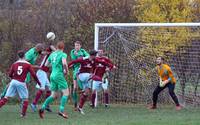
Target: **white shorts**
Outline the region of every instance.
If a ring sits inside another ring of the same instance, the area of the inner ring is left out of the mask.
[[[83,86],[83,90],[88,89],[86,88],[91,88],[91,84],[89,80],[91,75],[90,73],[80,73],[78,76],[79,80],[81,81]]]
[[[108,79],[107,78],[102,82],[102,86],[103,90],[107,90],[109,85]]]
[[[106,90],[108,89],[108,84],[109,86],[108,79],[106,79],[105,82],[99,81],[93,81],[92,88],[92,90],[95,90],[100,91],[101,89]]]
[[[37,83],[36,88],[40,89],[45,90],[45,87],[49,87],[48,88],[50,87],[50,83],[46,72],[42,70],[38,70],[36,74],[37,77],[41,84],[41,88]]]
[[[28,91],[26,83],[22,82],[20,82],[16,80],[13,79],[13,81],[12,79],[7,90],[5,97],[14,97],[16,94],[17,92],[19,96],[21,99],[27,99],[28,97]]]
[[[102,86],[102,81],[97,81],[93,80],[92,85],[92,90],[96,90],[97,91],[101,90]]]

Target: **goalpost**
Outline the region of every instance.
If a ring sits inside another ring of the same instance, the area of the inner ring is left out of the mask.
[[[101,49],[105,50],[106,54],[115,64],[118,68],[116,71],[112,72],[109,79],[110,83],[110,101],[113,103],[151,103],[151,99],[153,90],[158,83],[157,73],[154,69],[155,65],[155,58],[158,56],[164,56],[167,62],[171,67],[177,79],[176,92],[180,100],[183,104],[198,105],[200,104],[200,34],[200,23],[96,23],[95,28],[94,49],[96,50]],[[171,103],[168,93],[164,92],[159,98],[160,103]],[[98,96],[101,98],[97,100],[101,100],[102,96]]]

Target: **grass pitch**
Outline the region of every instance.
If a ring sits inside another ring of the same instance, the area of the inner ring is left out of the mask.
[[[30,109],[30,105],[29,107],[26,118],[20,118],[19,109],[20,109],[18,105],[6,105],[0,109],[0,125],[200,125],[200,107],[196,108],[186,108],[180,111],[175,110],[174,106],[161,106],[157,109],[152,111],[147,109],[145,105],[112,105],[106,110],[102,105],[95,109],[91,109],[90,107],[86,106],[84,110],[86,114],[82,115],[77,112],[73,111],[72,106],[67,105],[66,109],[69,115],[69,119],[64,119],[58,116],[57,113],[58,106],[51,106],[54,111],[53,113],[45,113],[45,119],[40,119],[37,112],[33,113]]]

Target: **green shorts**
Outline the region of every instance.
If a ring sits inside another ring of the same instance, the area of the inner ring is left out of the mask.
[[[60,75],[56,75],[58,76],[51,76],[50,79],[50,83],[51,83],[50,87],[51,91],[56,91],[63,90],[68,88],[68,85],[66,80],[64,76]]]
[[[79,70],[79,68],[75,68],[73,71],[73,80],[77,80],[77,74]]]

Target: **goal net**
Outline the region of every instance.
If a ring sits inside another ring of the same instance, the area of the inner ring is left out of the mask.
[[[165,62],[170,65],[177,80],[175,91],[179,99],[182,104],[195,105],[200,105],[200,36],[200,23],[136,23],[132,24],[126,23],[96,23],[95,26],[95,49],[102,49],[105,51],[105,55],[110,58],[113,62],[118,68],[110,73],[109,79],[110,87],[110,99],[111,103],[137,103],[147,104],[152,102],[152,94],[154,89],[159,82],[158,76],[154,66],[156,66],[155,61],[156,57],[161,56],[165,57]],[[168,93],[168,89],[159,94],[159,103],[172,103],[171,99]],[[99,102],[102,102],[103,98],[102,94],[99,94]]]

